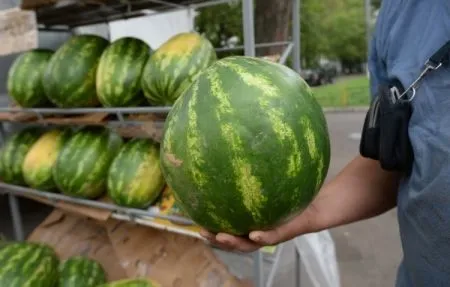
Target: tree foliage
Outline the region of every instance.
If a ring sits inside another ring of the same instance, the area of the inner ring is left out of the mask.
[[[365,62],[367,55],[367,44],[364,1],[358,0],[302,0],[300,9],[301,41],[301,55],[302,67],[313,67],[317,65],[320,59],[324,58],[339,61],[345,65],[356,65]],[[241,2],[226,4],[201,10],[195,21],[196,30],[210,39],[215,47],[226,47],[230,45],[230,39],[237,37],[237,44],[242,46],[242,19]],[[269,6],[267,0],[255,0],[256,11],[255,16],[255,36],[256,42],[278,41],[286,41],[290,39],[292,10],[276,3]],[[274,13],[275,9],[281,19],[290,19],[287,21],[274,21]],[[381,0],[372,0],[371,2],[374,8],[379,7]],[[237,51],[233,54],[241,54],[243,51]],[[221,53],[220,56],[224,56],[230,53]],[[273,38],[268,40],[268,35]],[[280,40],[280,35],[285,38]],[[277,0],[269,0],[273,1],[284,2]]]

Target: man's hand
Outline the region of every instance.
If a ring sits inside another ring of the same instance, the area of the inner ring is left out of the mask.
[[[201,235],[220,248],[232,251],[251,252],[268,245],[275,245],[292,239],[300,235],[315,232],[373,217],[385,212],[395,207],[399,174],[387,172],[381,169],[378,162],[358,156],[349,163],[339,175],[323,187],[315,199],[303,212],[287,222],[272,230],[264,231],[254,231],[249,234],[249,238],[239,237],[221,233],[214,235],[202,229]]]
[[[312,223],[314,210],[313,206],[309,208],[289,221],[281,225],[274,229],[266,231],[252,231],[247,238],[235,236],[223,233],[213,234],[203,229],[200,234],[214,245],[222,249],[230,251],[251,252],[265,246],[276,245],[294,238],[299,235],[310,232],[315,223]]]

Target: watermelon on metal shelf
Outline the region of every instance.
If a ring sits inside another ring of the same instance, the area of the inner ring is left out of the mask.
[[[34,49],[18,56],[13,63],[8,72],[7,83],[7,90],[9,95],[17,105],[25,108],[50,106],[51,104],[45,93],[42,82],[42,77],[50,59],[53,54],[53,50],[43,49]]]
[[[100,263],[94,260],[81,256],[74,256],[69,258],[60,264],[59,269],[59,283],[58,287],[95,287],[102,284],[106,284],[106,274],[103,268]]]
[[[75,35],[58,48],[53,55],[50,60],[43,76],[43,85],[46,95],[52,103],[61,108],[87,107],[98,106],[99,102],[96,92],[95,80],[99,60],[103,52],[109,44],[109,41],[101,37],[94,35]]]
[[[54,166],[60,151],[71,135],[71,131],[68,127],[67,129],[53,129],[46,132],[33,144],[26,155],[22,166],[22,170],[25,182],[29,186],[36,189],[46,191],[56,191],[56,185],[53,179],[53,168]]]
[[[102,105],[106,107],[120,107],[137,106],[146,101],[141,88],[141,79],[142,71],[152,51],[149,45],[139,39],[131,37],[124,37],[113,42],[103,53],[100,60],[96,75],[96,88],[98,97]]]
[[[75,132],[63,147],[57,158],[53,171],[53,178],[59,190],[66,195],[83,198],[94,199],[99,197],[106,192],[106,181],[109,167],[112,161],[117,154],[123,142],[122,138],[117,134],[104,127],[94,126],[87,126]]]
[[[8,243],[0,248],[0,286],[17,287],[29,286],[36,287],[56,287],[58,280],[58,268],[59,260],[53,249],[49,246],[37,243],[25,242],[11,242],[13,243]]]
[[[313,199],[323,183],[328,170],[330,159],[330,145],[327,124],[322,110],[305,81],[294,71],[285,66],[253,57],[235,56],[219,60],[202,73],[175,104],[169,114],[164,129],[164,136],[161,146],[161,165],[167,184],[172,188],[175,198],[192,220],[212,232],[225,232],[237,235],[245,235],[251,231],[269,228],[302,211]]]
[[[218,58],[213,46],[206,38],[196,33],[180,33],[171,38],[157,49],[148,60],[143,71],[142,78],[142,88],[144,93],[150,104],[158,106],[170,106],[177,100],[184,90],[186,90],[202,70],[206,68]]]
[[[6,183],[21,185],[25,185],[25,182],[22,168],[25,158],[33,144],[39,139],[42,134],[42,130],[34,127],[28,127],[9,136],[4,143],[0,150],[0,180]]]
[[[112,163],[108,174],[107,183],[109,196],[117,205],[135,208],[146,208],[158,198],[165,184],[164,178],[160,167],[159,146],[150,139],[145,139],[135,138],[124,144]]]

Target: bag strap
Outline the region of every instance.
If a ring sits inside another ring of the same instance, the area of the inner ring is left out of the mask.
[[[416,79],[402,94],[398,96],[397,100],[405,101],[410,102],[414,99],[415,95],[420,83],[427,74],[432,71],[438,70],[441,66],[450,64],[450,41],[448,41],[435,52],[426,62],[420,74]],[[413,92],[411,96],[405,98],[409,92]]]

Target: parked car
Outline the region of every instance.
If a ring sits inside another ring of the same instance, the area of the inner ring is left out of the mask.
[[[300,74],[310,86],[319,86],[321,85],[333,83],[335,79],[337,76],[337,71],[335,67],[329,66],[322,66],[315,69],[305,69],[300,72]]]

